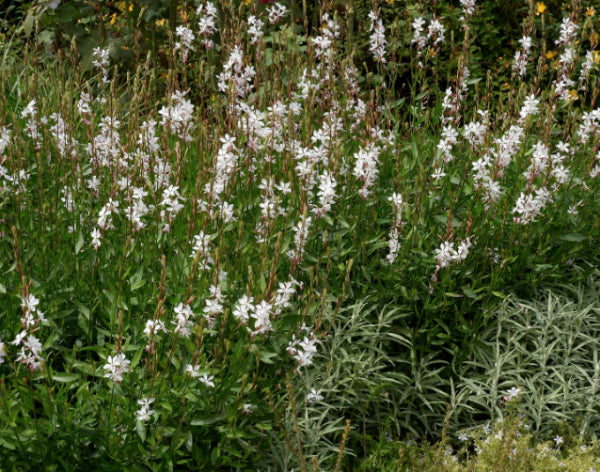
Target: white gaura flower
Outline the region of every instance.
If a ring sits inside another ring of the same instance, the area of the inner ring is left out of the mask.
[[[144,422],[149,420],[155,411],[150,408],[150,403],[154,402],[154,398],[150,397],[151,398],[142,398],[137,401],[138,405],[140,405],[140,409],[136,411],[136,416],[139,421]]]
[[[307,402],[309,403],[318,402],[322,401],[324,397],[321,395],[322,391],[320,390],[315,390],[313,387],[310,392],[307,395]]]
[[[201,382],[206,386],[210,388],[214,388],[215,387],[215,383],[213,382],[214,378],[214,376],[204,373],[197,379]]]
[[[444,241],[440,246],[440,248],[435,250],[435,255],[437,264],[441,268],[448,266],[452,261],[456,259],[457,253],[454,247],[454,243],[448,241]]]
[[[521,389],[516,387],[513,387],[507,391],[507,395],[505,398],[507,402],[509,402],[519,397],[520,393],[521,393]]]
[[[192,43],[194,39],[194,34],[192,30],[184,26],[179,25],[176,29],[176,35],[180,41],[175,42],[175,50],[181,50],[182,63],[184,64],[187,62],[188,56],[189,51],[195,49]]]
[[[91,243],[95,250],[99,250],[98,249],[101,245],[101,241],[102,235],[99,229],[97,227],[93,229],[91,233],[92,241]]]
[[[149,338],[155,335],[160,331],[167,332],[167,330],[162,320],[147,320],[144,331],[144,335]]]
[[[377,11],[371,11],[368,16],[371,22],[370,26],[370,30],[372,33],[370,36],[370,43],[369,50],[373,55],[376,62],[386,63],[385,55],[387,43],[385,36],[385,29]]]
[[[113,356],[108,355],[107,363],[103,366],[104,370],[106,370],[105,377],[110,379],[117,384],[123,380],[123,374],[129,372],[130,368],[130,362],[121,351]]]
[[[193,378],[198,378],[200,375],[199,370],[200,366],[199,365],[195,365],[187,364],[185,369],[188,374]]]

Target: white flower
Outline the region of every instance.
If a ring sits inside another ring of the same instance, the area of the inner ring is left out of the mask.
[[[189,337],[190,333],[191,333],[190,329],[192,325],[190,318],[196,317],[188,304],[179,303],[174,310],[176,314],[176,321],[172,322],[177,325],[173,332],[181,335],[186,338]]]
[[[254,301],[253,297],[248,297],[247,295],[243,295],[237,302],[235,308],[233,312],[234,317],[239,320],[242,324],[246,324],[249,318],[249,312],[254,310],[253,301]]]
[[[323,397],[321,394],[321,390],[315,390],[313,387],[310,392],[307,395],[307,401],[310,403],[323,401]]]
[[[201,377],[199,377],[199,381],[203,383],[204,385],[208,387],[212,388],[216,387],[213,381],[214,380],[214,376],[210,375],[210,377],[207,373],[203,373]]]
[[[171,97],[171,104],[167,106],[163,106],[159,111],[161,118],[161,124],[167,128],[171,133],[176,134],[183,140],[187,142],[191,141],[192,139],[189,133],[193,127],[193,120],[194,106],[189,100],[185,99],[187,92],[175,91]]]
[[[558,435],[553,439],[557,447],[561,447],[560,446],[564,441],[562,437]]]
[[[513,400],[514,399],[518,398],[521,392],[521,389],[519,388],[513,387],[507,391],[506,401],[509,402]]]
[[[105,375],[106,378],[110,378],[113,382],[117,383],[123,381],[123,374],[129,372],[130,366],[130,362],[121,351],[113,356],[109,355],[106,363],[103,368],[107,371]]]
[[[27,335],[27,331],[21,331],[12,342],[9,343],[15,345],[17,346],[20,345],[22,341]]]
[[[91,233],[92,241],[91,243],[95,250],[99,250],[98,249],[101,245],[101,239],[102,235],[99,229],[98,228],[94,228]]]
[[[163,320],[147,320],[144,331],[144,335],[149,338],[155,335],[160,331],[167,332]]]
[[[35,311],[38,309],[36,308],[39,303],[39,299],[38,299],[33,295],[29,294],[27,297],[23,297],[21,302],[21,306],[28,312]]]
[[[102,78],[103,83],[108,83],[109,81],[107,75],[108,74],[107,69],[110,63],[110,58],[109,60],[110,52],[108,49],[102,49],[99,47],[93,48],[93,56],[97,58],[93,62],[94,66],[101,71],[103,77]]]
[[[540,100],[535,98],[534,94],[530,94],[530,95],[526,97],[525,101],[520,111],[520,123],[524,123],[528,116],[534,115],[538,113]]]
[[[285,6],[278,3],[275,4],[267,8],[268,18],[269,16],[269,21],[272,25],[276,24],[279,20],[285,16],[287,9]]]
[[[387,43],[385,36],[385,29],[381,20],[378,16],[378,12],[372,11],[368,15],[371,22],[370,27],[370,31],[372,31],[370,38],[370,45],[369,50],[373,55],[376,62],[386,63],[385,55]]]
[[[258,42],[263,35],[262,29],[264,25],[264,23],[253,15],[248,17],[248,34],[252,36],[249,44],[254,44]]]
[[[456,259],[457,253],[454,247],[454,243],[448,241],[444,241],[440,246],[440,248],[435,250],[435,255],[438,266],[441,268],[448,266],[452,261]]]
[[[199,365],[196,365],[192,366],[191,364],[187,364],[186,367],[186,373],[187,373],[193,378],[197,378],[200,376],[199,369]]]
[[[431,178],[435,181],[439,180],[447,175],[445,174],[447,173],[443,172],[443,167],[438,167],[440,168],[435,169],[433,173],[431,174]]]
[[[154,398],[142,398],[137,401],[141,408],[136,412],[136,416],[139,421],[144,422],[149,420],[154,412],[154,410],[150,409],[150,405],[154,400]]]
[[[304,336],[302,340],[296,339],[295,334],[288,345],[287,352],[295,358],[299,367],[307,366],[312,364],[312,359],[317,352],[316,344],[318,342],[316,337],[313,332],[309,332],[309,336]],[[308,332],[309,330],[303,323],[302,329]]]
[[[470,237],[468,237],[460,243],[456,252],[455,260],[459,262],[465,260],[469,253],[470,248],[472,247],[472,243],[471,242]]]
[[[325,171],[319,178],[320,181],[318,194],[320,208],[316,209],[315,213],[317,217],[324,215],[331,210],[331,207],[335,201],[336,197],[336,193],[335,188],[337,184],[336,180],[331,173]]]
[[[272,312],[273,306],[269,303],[263,300],[259,304],[254,307],[254,313],[251,314],[251,316],[255,321],[255,326],[254,331],[250,331],[253,336],[259,334],[263,334],[272,331],[272,326],[270,316]]]
[[[179,25],[176,29],[176,36],[181,40],[176,42],[175,43],[175,50],[181,49],[182,61],[183,65],[187,62],[188,54],[189,50],[193,50],[195,49],[191,42],[194,40],[194,34],[192,30],[184,26]]]

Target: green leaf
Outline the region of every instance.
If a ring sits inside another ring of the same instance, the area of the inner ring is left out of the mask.
[[[129,280],[130,287],[131,291],[134,291],[140,288],[145,285],[146,281],[143,277],[143,273],[144,269],[141,265],[140,267],[136,272]]]
[[[465,286],[463,286],[462,289],[463,292],[468,298],[475,299],[475,300],[481,298],[474,290],[469,287]]]
[[[28,12],[23,24],[24,29],[26,34],[28,35],[32,32],[35,20],[35,15],[32,9],[31,8]]]
[[[263,363],[270,364],[275,364],[275,361],[273,360],[277,355],[277,353],[270,351],[259,351],[259,358]]]
[[[85,334],[89,334],[90,309],[83,304],[79,304],[78,325],[83,330]]]
[[[69,373],[63,372],[65,373],[53,373],[51,377],[55,381],[65,383],[69,383],[79,379],[81,375],[74,373]]]
[[[189,431],[185,442],[185,446],[187,451],[190,452],[192,451],[193,443],[193,435],[191,431]]]
[[[586,239],[586,237],[578,233],[570,233],[559,238],[562,240],[570,242],[580,242]]]
[[[76,240],[75,249],[75,254],[78,254],[80,251],[84,243],[84,239],[82,234],[83,233],[79,232],[77,242]]]
[[[142,442],[145,442],[146,438],[146,427],[144,423],[138,420],[136,422],[136,431]]]
[[[131,369],[134,369],[138,364],[144,351],[144,348],[142,347],[136,352],[131,362]]]
[[[191,421],[191,425],[194,426],[199,426],[213,424],[218,422],[226,418],[227,417],[223,414],[219,414],[221,415],[208,415],[199,417]]]
[[[269,431],[273,429],[272,425],[268,423],[260,423],[255,425],[256,428],[262,430]]]

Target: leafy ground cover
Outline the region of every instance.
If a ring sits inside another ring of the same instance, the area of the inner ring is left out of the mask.
[[[281,2],[165,3],[164,7],[126,1],[91,11],[54,1],[13,10],[19,21],[6,18],[0,68],[0,303],[0,467],[7,469],[100,470],[519,470],[534,463],[542,470],[594,470],[600,375],[598,277],[600,143],[598,14],[592,5],[523,2],[503,14],[467,0],[454,4],[355,3],[313,5]]]

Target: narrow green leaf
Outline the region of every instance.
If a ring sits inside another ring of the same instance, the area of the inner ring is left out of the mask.
[[[202,416],[195,419],[191,421],[191,425],[194,426],[199,426],[213,424],[225,419],[225,415],[221,414],[221,415]]]
[[[63,372],[65,373],[53,373],[51,377],[55,381],[65,383],[69,383],[79,379],[81,375],[74,373],[69,373]]]

